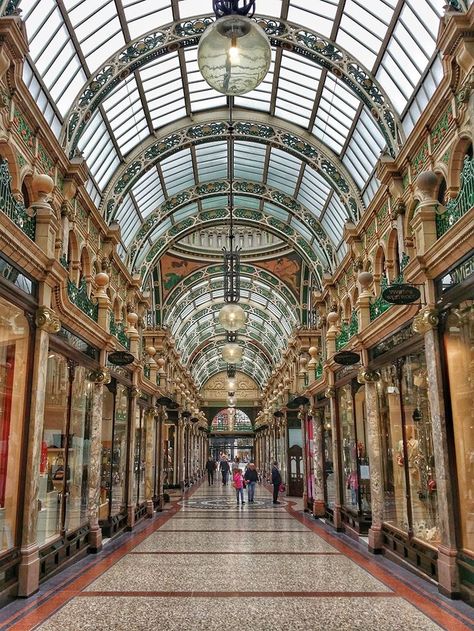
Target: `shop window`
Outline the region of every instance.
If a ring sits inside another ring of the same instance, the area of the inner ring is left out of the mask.
[[[426,542],[433,544],[439,542],[438,512],[436,486],[436,476],[432,437],[431,416],[428,397],[428,389],[426,363],[424,353],[418,353],[400,359],[394,364],[381,369],[381,379],[378,384],[379,402],[382,425],[382,442],[385,455],[384,486],[384,521]]]
[[[21,456],[23,417],[24,419],[27,372],[27,363],[29,339],[29,323],[21,310],[0,297],[0,459],[0,552],[15,547],[15,536],[18,506],[18,492]]]
[[[344,506],[353,511],[365,513],[370,513],[370,471],[367,450],[366,423],[365,396],[365,388],[350,383],[338,389],[338,405],[341,434],[344,499]]]
[[[474,350],[474,301],[467,300],[451,309],[446,319],[444,339],[449,381],[449,386],[454,433],[459,499],[461,547],[466,551],[472,552],[474,548],[474,434],[473,429],[474,397],[473,374]]]
[[[104,390],[102,420],[101,484],[100,493],[100,504],[99,519],[104,520],[126,511],[127,454],[128,436],[128,422],[129,404],[128,389],[114,380]]]
[[[88,498],[90,454],[91,402],[91,384],[87,378],[88,369],[52,351],[48,358],[42,449],[39,476],[39,491],[40,509],[38,515],[38,540],[41,546],[62,532],[76,529],[88,522]]]
[[[135,442],[134,465],[134,477],[133,481],[134,489],[134,496],[136,499],[136,503],[139,504],[145,501],[145,478],[146,464],[145,459],[146,455],[146,439],[145,416],[144,409],[138,406],[135,415]]]

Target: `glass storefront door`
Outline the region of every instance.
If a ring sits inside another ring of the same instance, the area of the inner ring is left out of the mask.
[[[73,530],[88,522],[88,487],[90,456],[91,396],[91,383],[87,380],[88,369],[56,352],[50,352],[48,359],[42,449],[39,478],[38,543],[43,545],[64,531]]]
[[[15,538],[19,493],[19,482],[26,393],[29,339],[29,325],[23,311],[0,297],[0,553],[15,546]]]

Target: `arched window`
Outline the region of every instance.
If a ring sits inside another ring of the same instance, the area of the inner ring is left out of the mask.
[[[252,431],[253,429],[250,419],[242,410],[233,408],[226,408],[219,411],[214,417],[212,421],[212,431]]]

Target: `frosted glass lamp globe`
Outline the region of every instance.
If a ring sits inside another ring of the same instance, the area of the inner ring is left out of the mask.
[[[245,325],[246,317],[244,309],[240,305],[233,303],[226,304],[220,311],[218,317],[220,325],[227,331],[234,332],[241,328]]]
[[[245,94],[256,88],[262,81],[268,72],[271,61],[271,48],[270,43],[263,29],[248,17],[236,15],[229,15],[220,18],[205,30],[200,40],[198,48],[198,65],[201,73],[206,82],[220,93],[233,96]]]
[[[242,356],[242,347],[235,343],[226,343],[222,348],[222,357],[224,361],[228,364],[236,364],[241,362]]]

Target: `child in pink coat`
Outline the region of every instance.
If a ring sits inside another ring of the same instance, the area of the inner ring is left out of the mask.
[[[245,503],[243,497],[244,499],[243,492],[244,484],[244,480],[242,472],[239,468],[235,467],[233,471],[233,485],[236,491],[237,506],[239,503],[239,495],[242,505]]]

